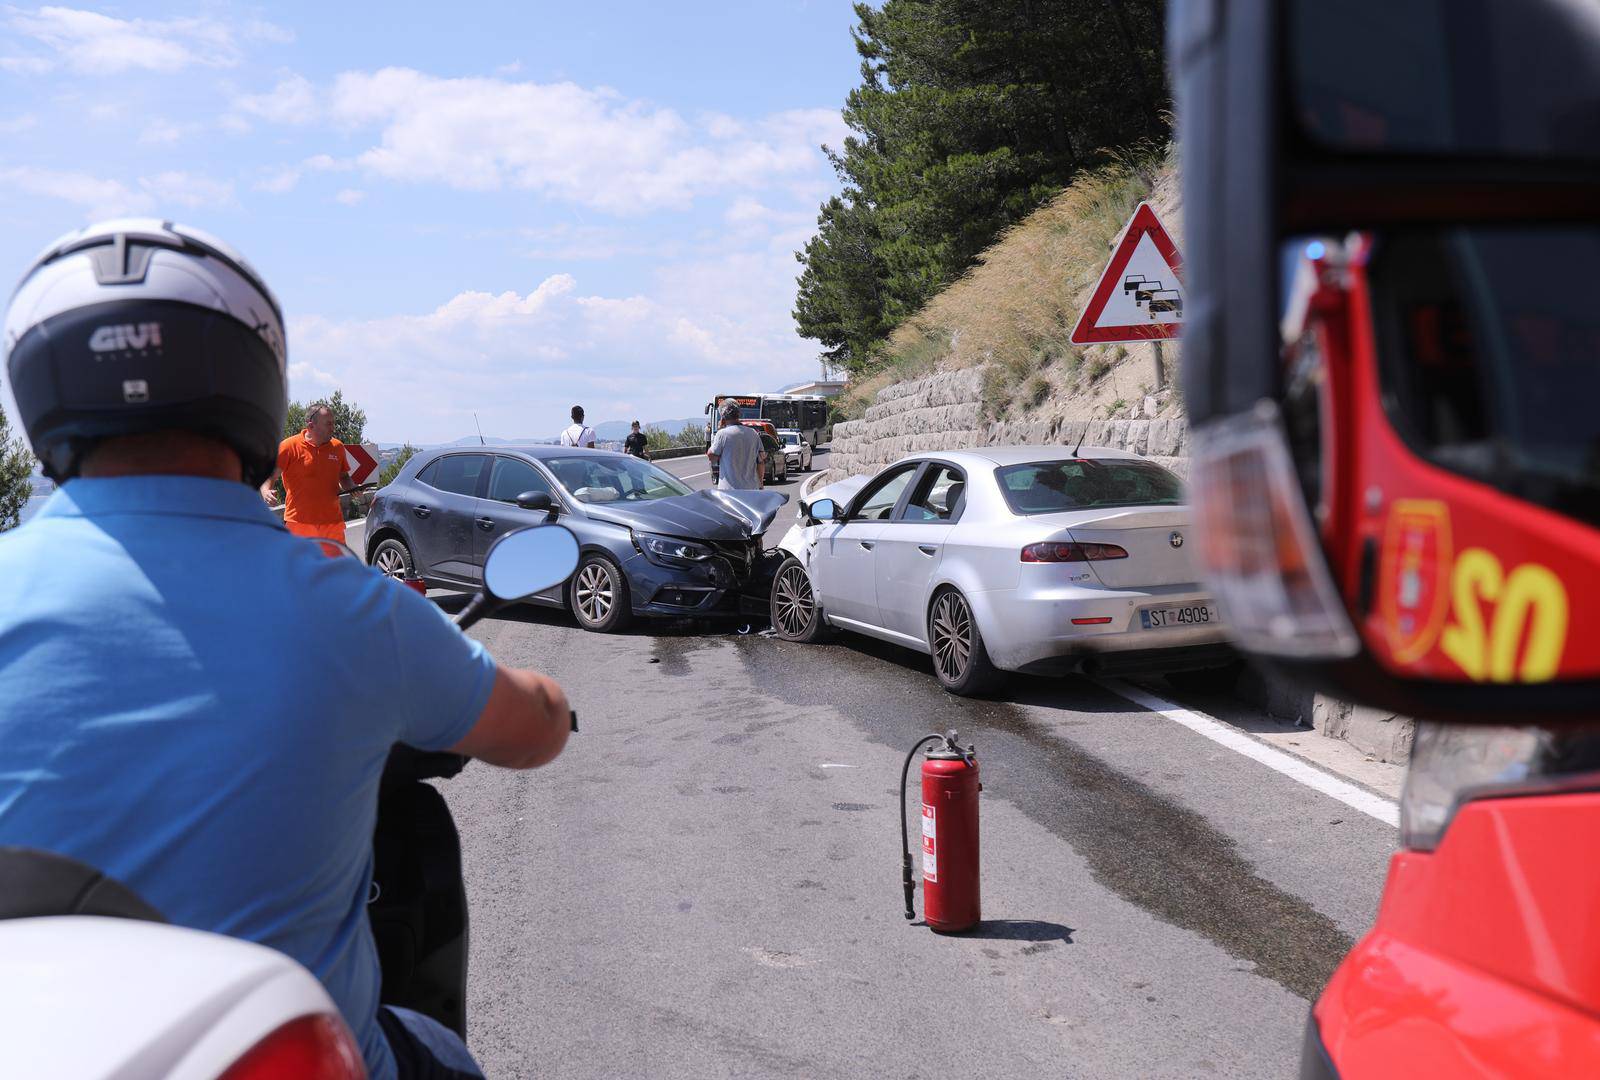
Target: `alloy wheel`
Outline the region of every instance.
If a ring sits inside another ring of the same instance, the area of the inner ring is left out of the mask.
[[[385,576],[393,578],[404,578],[406,574],[405,561],[400,551],[393,547],[386,547],[376,554],[374,566]]]
[[[814,594],[807,575],[802,567],[794,564],[781,572],[775,585],[776,613],[781,627],[786,634],[797,637],[803,635],[814,617],[815,607]]]
[[[614,601],[614,585],[608,569],[601,563],[589,563],[580,570],[575,584],[578,606],[586,618],[595,623],[603,621],[611,611]]]
[[[972,623],[971,612],[962,596],[954,591],[943,593],[935,604],[931,625],[932,648],[934,660],[942,677],[949,683],[960,682],[970,662],[972,650]]]

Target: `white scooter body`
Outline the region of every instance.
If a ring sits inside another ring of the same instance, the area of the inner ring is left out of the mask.
[[[246,1077],[301,1075],[308,1054],[316,1061],[317,1076],[353,1080],[366,1076],[359,1050],[322,985],[298,963],[273,949],[209,933],[139,920],[85,916],[58,916],[0,921],[0,950],[5,976],[0,982],[0,1038],[6,1075],[74,1080],[216,1080],[275,1032],[301,1020],[258,1054]]]

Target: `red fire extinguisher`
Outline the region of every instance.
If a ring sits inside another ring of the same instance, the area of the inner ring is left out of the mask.
[[[914,919],[912,863],[905,809],[906,786],[910,765],[918,750],[929,742],[942,743],[927,752],[921,771],[922,872],[924,891],[924,917],[926,924],[937,932],[952,933],[970,929],[980,921],[978,798],[981,787],[974,745],[963,748],[957,743],[955,730],[944,735],[932,734],[923,738],[909,751],[902,771],[901,794],[903,855],[902,879],[906,920]]]

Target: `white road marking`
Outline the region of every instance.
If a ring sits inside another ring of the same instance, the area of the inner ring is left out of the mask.
[[[679,479],[692,479],[710,475],[710,471],[708,470],[702,472],[679,477]]]
[[[1328,774],[1291,755],[1268,746],[1205,714],[1179,706],[1120,680],[1103,679],[1101,685],[1145,708],[1187,728],[1217,743],[1253,759],[1282,774],[1393,827],[1399,824],[1398,804]]]
[[[840,768],[858,768],[859,766],[847,764],[833,763],[820,763],[818,767],[823,769]]]

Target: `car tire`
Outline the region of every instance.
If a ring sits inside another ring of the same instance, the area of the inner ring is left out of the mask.
[[[406,544],[401,540],[391,536],[381,541],[373,551],[370,564],[386,576],[404,579],[415,577],[415,562]]]
[[[1194,693],[1232,693],[1245,669],[1244,661],[1235,661],[1223,666],[1183,671],[1167,672],[1165,677],[1170,685],[1179,690]]]
[[[928,615],[928,642],[936,676],[945,690],[958,696],[980,696],[996,688],[1002,680],[1002,673],[991,662],[970,605],[958,589],[948,588],[935,594]]]
[[[613,633],[624,629],[632,620],[631,601],[627,579],[615,561],[605,554],[591,551],[583,556],[567,587],[570,611],[584,629],[600,633]]]
[[[819,643],[830,638],[833,633],[822,612],[806,568],[791,555],[782,563],[774,576],[769,608],[771,624],[777,636],[783,640],[807,644]]]

